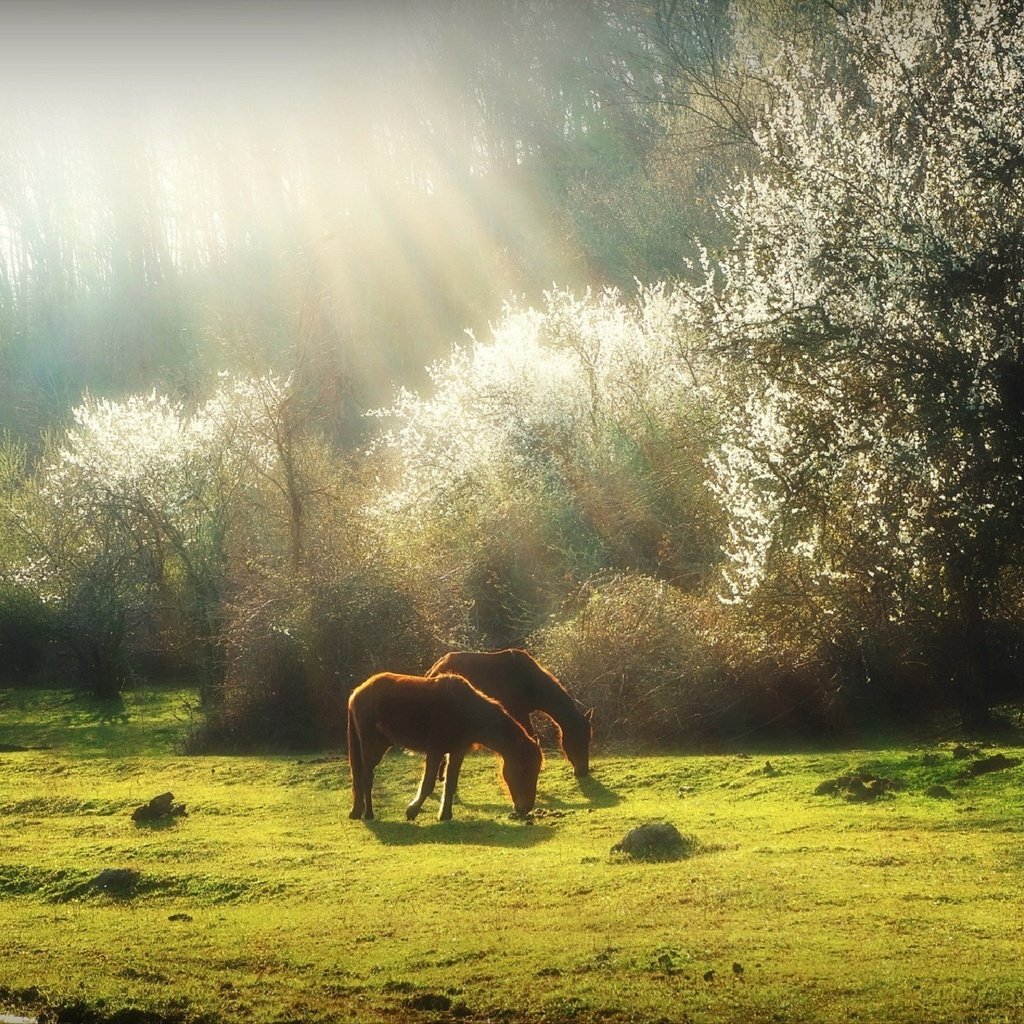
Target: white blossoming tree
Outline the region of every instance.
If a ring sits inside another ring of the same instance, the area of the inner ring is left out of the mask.
[[[732,601],[802,609],[829,643],[853,622],[864,632],[874,623],[926,624],[930,637],[945,636],[957,656],[952,680],[966,726],[985,724],[991,629],[1000,581],[1020,559],[1024,506],[1024,29],[1015,3],[973,0],[960,6],[925,0],[916,4],[872,3],[846,21],[832,69],[791,57],[775,82],[778,99],[757,136],[762,165],[723,202],[737,232],[737,243],[710,272],[704,298],[708,327],[733,359],[739,398],[727,415],[726,438],[715,460],[717,488],[731,516],[728,581]]]
[[[199,659],[209,680],[216,676],[218,626],[231,525],[244,511],[247,531],[258,528],[248,496],[267,478],[279,478],[274,412],[286,402],[287,385],[269,378],[260,381],[224,380],[212,399],[192,413],[156,392],[115,401],[88,397],[73,413],[73,424],[52,448],[17,502],[13,517],[25,555],[18,578],[63,611],[66,638],[85,686],[102,697],[117,693],[126,678],[126,635],[143,621],[158,628],[161,609],[173,608],[200,649]]]
[[[430,370],[434,389],[427,397],[402,390],[391,408],[380,413],[387,423],[374,457],[392,468],[376,507],[376,520],[389,547],[410,565],[431,563],[430,579],[447,581],[449,607],[466,600],[479,629],[442,626],[464,642],[519,642],[571,582],[607,566],[648,571],[690,588],[706,578],[717,556],[704,463],[712,426],[706,407],[701,362],[694,350],[686,294],[657,285],[628,302],[615,292],[578,295],[552,290],[541,309],[508,307],[487,341],[472,339]]]

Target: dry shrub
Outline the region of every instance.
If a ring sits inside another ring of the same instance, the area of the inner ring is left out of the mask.
[[[535,653],[569,686],[579,701],[594,708],[595,735],[606,740],[659,743],[683,741],[693,745],[718,746],[820,733],[829,729],[830,691],[817,677],[766,655],[753,638],[743,633],[733,612],[714,597],[686,594],[666,582],[635,574],[618,574],[591,582],[578,597],[576,609],[562,621],[538,632],[530,639]]]
[[[435,646],[407,594],[377,573],[352,573],[332,579],[286,578],[260,581],[232,604],[222,633],[228,661],[226,677],[190,746],[197,750],[318,749],[343,744],[347,697],[356,684],[375,672],[386,669],[413,672],[433,651]]]
[[[619,739],[660,741],[701,734],[704,720],[717,703],[698,619],[694,614],[695,600],[665,582],[641,575],[620,574],[589,584],[578,600],[578,609],[566,619],[533,635],[533,650],[572,688],[578,700],[594,708],[595,727],[604,735]]]

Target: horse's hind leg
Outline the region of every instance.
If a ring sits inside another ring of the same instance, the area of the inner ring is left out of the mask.
[[[364,736],[356,729],[353,744],[353,730],[350,730],[349,740],[350,748],[349,752],[353,783],[353,805],[350,815],[351,819],[373,820],[372,791],[375,769],[387,751],[388,745],[379,735]]]
[[[455,795],[462,764],[466,751],[449,752],[448,757],[441,808],[439,814],[439,820],[443,821],[452,820],[452,806]]]
[[[433,793],[438,776],[439,770],[444,760],[444,754],[439,752],[429,752],[426,756],[423,776],[416,797],[407,807],[406,814],[407,819],[411,820],[415,819],[426,799]]]
[[[366,801],[365,771],[363,765],[363,751],[357,722],[350,710],[348,719],[347,732],[348,749],[353,798],[352,807],[348,818],[355,820],[361,819],[365,811]]]

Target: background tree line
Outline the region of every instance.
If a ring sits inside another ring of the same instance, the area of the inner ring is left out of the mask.
[[[207,716],[196,743],[309,743],[335,740],[346,690],[376,669],[424,670],[444,649],[525,644],[567,680],[610,736],[662,742],[832,732],[954,709],[968,728],[985,727],[995,704],[1020,694],[1021,302],[1022,33],[1011,4],[846,5],[678,0],[451,3],[360,10],[302,75],[203,97],[163,93],[127,108],[57,97],[42,112],[11,106],[0,159],[0,413],[3,417],[0,639],[4,673],[16,680],[73,675],[96,695],[114,695],[133,677],[173,671],[198,680]]]

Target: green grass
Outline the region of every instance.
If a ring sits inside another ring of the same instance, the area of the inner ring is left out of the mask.
[[[1024,1022],[1024,843],[1024,766],[961,782],[949,746],[770,756],[778,775],[764,772],[764,758],[595,754],[592,779],[580,786],[560,757],[548,756],[533,825],[510,820],[493,759],[485,753],[468,758],[453,823],[437,823],[432,802],[414,824],[402,814],[418,778],[419,760],[390,755],[378,774],[376,823],[348,821],[348,767],[341,759],[312,757],[185,757],[175,752],[174,736],[184,728],[182,694],[155,692],[127,699],[116,723],[66,696],[0,693],[0,742],[53,748],[0,755],[0,1014],[64,1006],[64,1019],[154,1024],[159,1021],[640,1022]],[[648,820],[668,820],[701,844],[696,856],[670,863],[633,863],[609,851],[629,828]],[[812,793],[820,780],[860,768],[897,780],[905,787],[870,804]],[[188,815],[162,827],[134,825],[130,811],[166,789],[187,805]],[[130,896],[98,891],[89,883],[104,868],[132,868],[139,878]],[[923,795],[932,783],[949,787],[949,800]]]
[[[73,754],[77,757],[103,756],[107,758],[124,756],[161,755],[173,749],[198,714],[199,702],[193,690],[162,687],[131,690],[116,700],[104,701],[94,700],[77,693],[54,690],[0,689],[0,744],[49,748],[55,753]]]

